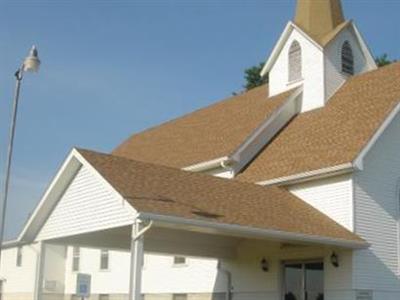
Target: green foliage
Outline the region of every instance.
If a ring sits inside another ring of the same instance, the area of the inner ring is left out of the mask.
[[[390,64],[394,62],[396,62],[396,60],[393,60],[389,59],[388,55],[386,53],[382,55],[375,58],[376,64],[379,66],[377,67],[382,67]]]
[[[261,63],[259,64],[251,67],[245,70],[245,83],[244,87],[247,91],[254,88],[264,84],[269,82],[268,81],[268,76],[261,77],[260,74],[263,68],[264,64],[265,63]]]

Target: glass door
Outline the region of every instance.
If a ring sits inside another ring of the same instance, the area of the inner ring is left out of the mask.
[[[284,300],[323,300],[324,298],[323,290],[324,274],[323,262],[306,262],[304,263],[285,263],[284,266]]]

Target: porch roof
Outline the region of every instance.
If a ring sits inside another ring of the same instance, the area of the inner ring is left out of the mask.
[[[331,219],[295,196],[283,188],[275,186],[265,187],[250,183],[240,182],[148,163],[140,162],[117,156],[90,151],[77,149],[80,154],[124,198],[140,213],[149,216],[184,220],[186,225],[197,224],[197,226],[213,224],[217,226],[230,226],[234,229],[239,230],[245,228],[273,233],[276,237],[281,233],[283,237],[295,237],[300,240],[302,236],[305,241],[324,241],[331,244],[348,244],[351,248],[367,246],[366,242]]]

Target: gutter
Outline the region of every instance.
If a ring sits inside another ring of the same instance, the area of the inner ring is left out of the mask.
[[[328,245],[338,247],[354,249],[364,249],[369,247],[369,245],[366,241],[360,240],[359,241],[325,237],[307,234],[286,232],[281,230],[256,228],[248,226],[244,226],[235,224],[219,223],[173,216],[162,215],[151,213],[140,213],[140,218],[143,220],[151,220],[162,226],[173,225],[181,225],[192,230],[200,229],[202,232],[214,234],[219,232],[227,235],[241,237],[250,237],[262,239],[269,239],[282,240],[297,241],[303,243],[315,243]]]
[[[276,178],[264,181],[256,182],[256,184],[265,186],[274,185],[283,185],[292,184],[296,183],[303,182],[317,178],[323,178],[338,175],[350,173],[356,170],[358,170],[356,166],[352,163],[347,163],[339,165],[332,167],[324,168],[307,172],[302,173],[283,177]]]
[[[181,169],[185,171],[200,172],[220,167],[221,166],[228,165],[231,160],[229,157],[225,156],[225,157],[218,158],[213,160],[200,163],[186,167],[185,167]]]

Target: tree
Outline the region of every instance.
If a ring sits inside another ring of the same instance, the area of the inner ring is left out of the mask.
[[[377,67],[382,67],[390,64],[394,62],[396,62],[396,60],[393,60],[389,59],[388,55],[386,53],[384,54],[379,56],[375,58],[376,64],[379,66]]]
[[[245,83],[244,87],[247,91],[254,88],[264,84],[269,82],[268,81],[268,75],[267,75],[263,77],[262,78],[260,74],[264,66],[264,62],[259,64],[251,67],[245,70]]]

